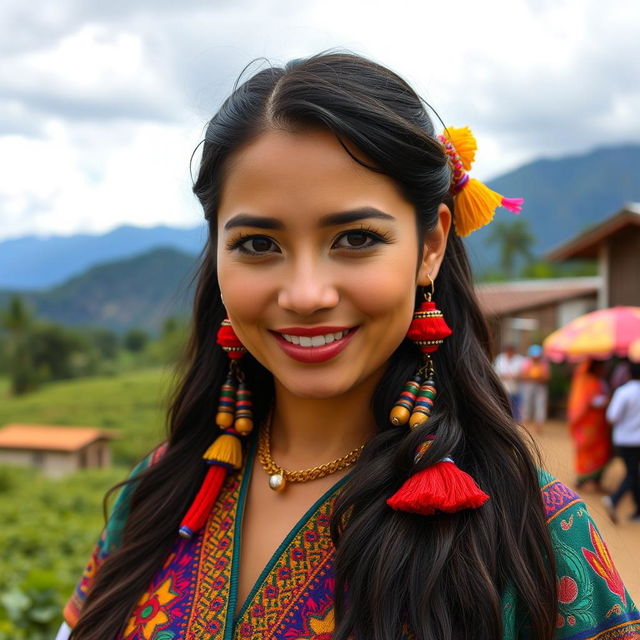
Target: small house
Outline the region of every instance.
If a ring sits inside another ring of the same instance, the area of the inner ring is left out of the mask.
[[[51,426],[47,425],[10,424],[0,428],[0,465],[15,465],[35,468],[52,477],[57,477],[83,469],[108,467],[111,463],[109,441],[115,436],[103,430],[91,427]]]

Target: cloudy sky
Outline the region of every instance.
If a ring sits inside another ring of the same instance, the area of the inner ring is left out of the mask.
[[[3,0],[0,9],[0,186],[0,240],[32,233],[43,235],[106,231],[121,224],[196,226],[202,217],[190,190],[189,157],[202,137],[204,126],[249,60],[264,56],[275,64],[330,48],[347,49],[373,57],[406,77],[451,126],[470,124],[480,141],[476,176],[489,178],[537,157],[579,153],[597,146],[640,141],[640,4],[635,0],[612,0],[606,5],[595,0],[438,0],[206,0],[108,0]]]

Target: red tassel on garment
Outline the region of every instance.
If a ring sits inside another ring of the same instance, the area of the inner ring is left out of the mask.
[[[189,510],[183,519],[179,531],[180,536],[190,539],[194,533],[200,530],[207,519],[217,499],[229,469],[225,467],[217,464],[211,464],[208,470],[204,480]]]
[[[488,495],[481,490],[471,476],[457,467],[451,459],[447,458],[411,476],[394,495],[387,500],[387,504],[394,509],[421,515],[431,515],[439,511],[450,513],[456,512],[467,508],[477,508],[481,506],[489,499]]]
[[[238,470],[242,465],[242,450],[239,434],[232,428],[228,428],[220,434],[207,450],[203,456],[209,467],[202,484],[191,506],[180,524],[179,535],[185,538],[191,538],[205,523],[219,495],[222,486],[229,470]]]

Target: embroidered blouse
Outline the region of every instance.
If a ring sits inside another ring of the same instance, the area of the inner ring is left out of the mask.
[[[203,530],[190,541],[177,537],[172,550],[138,602],[119,640],[241,640],[252,638],[279,640],[329,640],[334,626],[333,596],[335,551],[329,533],[330,514],[336,495],[346,478],[340,481],[317,501],[298,522],[271,558],[236,617],[237,587],[242,519],[250,475],[243,470],[228,477],[218,500]],[[558,594],[558,612],[555,638],[570,640],[630,640],[640,637],[640,615],[624,586],[603,540],[580,497],[546,472],[540,472],[540,484],[557,564]],[[131,489],[129,484],[119,496],[109,521],[64,612],[66,623],[72,628],[77,621],[84,601],[100,566],[111,550],[118,547]],[[504,640],[524,638],[516,593],[508,587],[503,595]],[[134,474],[151,464],[162,453],[158,451],[140,464]],[[255,448],[250,451],[245,469],[251,469]]]

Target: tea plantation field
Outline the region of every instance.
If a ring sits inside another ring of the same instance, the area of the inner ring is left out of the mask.
[[[35,393],[17,398],[8,397],[8,384],[0,379],[0,425],[12,423],[57,424],[100,427],[116,431],[119,437],[113,444],[114,468],[102,470],[87,470],[56,480],[44,477],[32,470],[0,466],[0,628],[0,640],[51,640],[61,620],[61,609],[79,577],[104,524],[102,502],[105,491],[123,479],[136,461],[163,439],[166,398],[172,382],[169,370],[151,369],[113,377],[82,379],[52,384]]]

